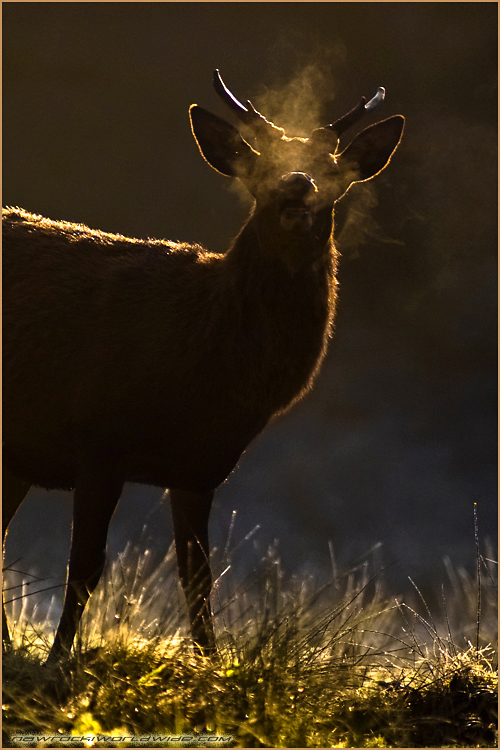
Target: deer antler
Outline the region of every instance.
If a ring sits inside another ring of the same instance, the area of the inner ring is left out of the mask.
[[[217,93],[243,123],[252,129],[257,137],[263,140],[270,140],[281,139],[285,134],[284,129],[278,127],[268,120],[259,112],[255,108],[249,100],[243,105],[225,85],[218,69],[215,69],[213,79],[214,87]],[[362,97],[359,103],[353,109],[333,123],[313,131],[311,139],[319,141],[325,141],[333,153],[338,145],[339,136],[379,105],[385,97],[385,91],[384,87],[379,87],[375,95],[366,103],[366,97]]]
[[[351,127],[379,105],[385,99],[385,87],[379,87],[375,95],[366,103],[366,97],[362,97],[359,103],[345,115],[333,123],[313,131],[311,138],[317,140],[321,139],[330,140],[327,136],[331,136],[331,141],[334,146],[334,150],[337,148],[339,136]]]
[[[381,103],[385,97],[385,90],[383,87],[379,87],[376,94],[367,102],[365,97],[362,97],[358,105],[340,119],[325,127],[335,132],[338,137]]]
[[[244,105],[238,100],[225,85],[221,78],[219,70],[215,69],[213,79],[213,84],[217,93],[243,123],[252,129],[257,137],[262,139],[281,139],[285,131],[266,119],[261,113],[257,111],[248,99]]]

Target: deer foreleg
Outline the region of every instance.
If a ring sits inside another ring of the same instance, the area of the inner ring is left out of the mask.
[[[105,564],[108,527],[122,490],[123,480],[110,470],[101,458],[97,465],[90,465],[82,468],[75,487],[74,498],[72,535],[66,594],[62,613],[53,645],[47,662],[55,662],[70,651],[85,606],[90,595],[98,583]]]
[[[214,492],[202,493],[176,489],[171,489],[170,494],[175,542],[180,580],[186,597],[193,640],[198,651],[207,656],[216,647],[210,607],[210,595],[212,587],[212,579],[209,557],[208,522]]]

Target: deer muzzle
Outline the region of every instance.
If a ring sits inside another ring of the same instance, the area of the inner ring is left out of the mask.
[[[312,200],[318,191],[313,179],[304,172],[291,172],[282,176],[278,188],[278,202],[281,227],[286,230],[304,232],[311,229],[313,222]]]

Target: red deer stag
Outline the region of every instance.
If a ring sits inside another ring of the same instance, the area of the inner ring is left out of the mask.
[[[209,600],[212,584],[209,562],[208,520],[215,489],[230,475],[243,451],[274,415],[284,411],[310,388],[326,352],[335,308],[337,252],[332,237],[334,204],[353,183],[371,179],[387,165],[401,138],[405,119],[399,114],[365,128],[340,152],[339,137],[384,99],[384,88],[331,125],[314,130],[309,138],[289,137],[251,105],[237,100],[214,71],[215,91],[256,138],[254,149],[233,126],[195,104],[189,110],[193,135],[204,158],[217,172],[240,179],[256,201],[251,214],[225,254],[215,254],[198,245],[156,240],[140,240],[93,230],[83,225],[50,220],[17,208],[6,208],[3,221],[4,283],[4,532],[31,485],[74,490],[73,524],[65,600],[49,661],[56,661],[69,652],[85,605],[103,570],[108,526],[126,481],[169,487],[179,574],[187,602],[193,641],[201,654],[213,651],[215,643]],[[4,639],[10,639],[4,618]]]

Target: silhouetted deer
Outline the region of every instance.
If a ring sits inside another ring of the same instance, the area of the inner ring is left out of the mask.
[[[405,118],[398,115],[367,127],[340,153],[338,137],[384,99],[383,89],[333,124],[314,130],[309,138],[289,137],[247,102],[244,106],[230,93],[215,70],[214,89],[256,138],[258,151],[246,142],[235,127],[195,104],[189,109],[192,131],[203,157],[217,172],[241,179],[256,201],[250,216],[225,254],[212,254],[201,246],[158,240],[139,240],[92,230],[82,225],[50,220],[13,207],[4,210],[4,530],[32,484],[47,488],[74,489],[73,525],[66,597],[49,660],[56,660],[70,649],[86,603],[103,570],[108,526],[126,480],[169,488],[179,572],[187,603],[193,639],[203,654],[213,649],[215,643],[209,603],[212,581],[209,564],[208,520],[215,488],[229,476],[243,451],[274,415],[285,410],[309,389],[327,349],[335,307],[337,253],[332,239],[333,205],[353,183],[370,179],[387,165],[401,138]]]

